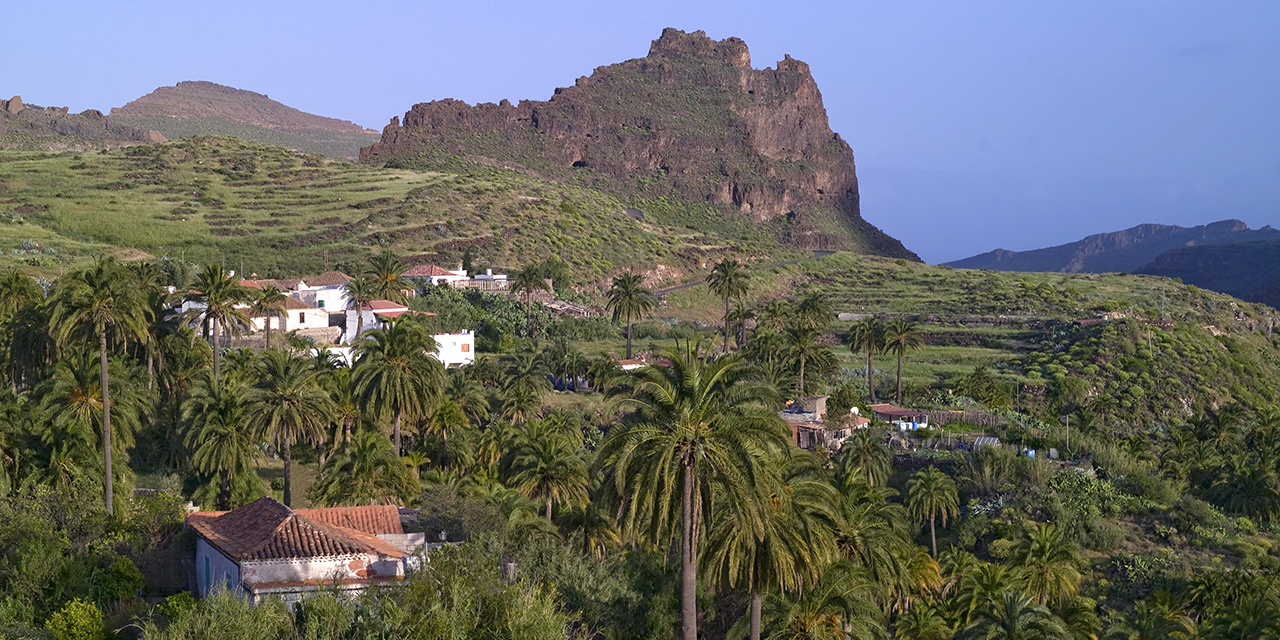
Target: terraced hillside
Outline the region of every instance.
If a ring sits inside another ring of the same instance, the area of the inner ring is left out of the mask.
[[[909,398],[921,399],[941,388],[954,387],[979,364],[989,368],[1016,408],[1030,413],[1047,412],[1068,394],[1078,403],[1104,403],[1111,412],[1135,421],[1181,419],[1238,403],[1260,406],[1280,402],[1280,392],[1273,383],[1280,375],[1280,314],[1272,308],[1160,277],[1110,274],[1021,273],[957,269],[841,252],[827,257],[751,274],[749,306],[756,308],[773,299],[796,299],[810,292],[820,293],[843,318],[833,326],[832,346],[848,376],[865,376],[866,356],[852,354],[843,344],[852,323],[869,314],[887,320],[901,317],[920,322],[924,348],[906,356],[904,376]],[[665,297],[657,314],[675,320],[718,324],[724,304],[702,286],[674,291]],[[882,385],[891,383],[897,363],[893,355],[878,355],[873,363]],[[946,405],[942,396],[931,403]]]
[[[655,283],[701,271],[706,262],[729,252],[764,260],[803,255],[772,240],[768,227],[703,206],[656,200],[643,212],[628,212],[619,200],[589,188],[548,182],[527,174],[478,165],[461,166],[456,173],[377,168],[225,138],[199,137],[163,144],[85,153],[8,152],[0,155],[0,266],[16,264],[52,276],[68,265],[100,252],[183,256],[191,262],[217,262],[265,276],[305,273],[357,263],[373,250],[384,246],[425,261],[456,262],[469,246],[478,262],[509,270],[554,253],[573,265],[579,283],[598,281],[624,266],[643,269]]]

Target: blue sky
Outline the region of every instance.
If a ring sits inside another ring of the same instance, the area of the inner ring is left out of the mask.
[[[1280,3],[1242,0],[1231,2],[834,2],[446,2],[168,2],[6,3],[6,62],[0,89],[35,104],[107,111],[162,85],[199,78],[261,92],[297,108],[378,128],[416,103],[450,96],[470,102],[545,98],[596,67],[643,55],[665,25],[745,39],[756,67],[771,66],[786,53],[809,63],[824,96],[832,125],[855,149],[864,216],[934,263],[1001,247],[1020,251],[1147,222],[1192,225],[1232,217],[1258,226],[1280,222]]]

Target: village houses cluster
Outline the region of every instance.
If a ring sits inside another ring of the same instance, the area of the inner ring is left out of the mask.
[[[350,364],[353,358],[352,347],[357,338],[358,326],[367,331],[384,327],[387,321],[405,314],[432,314],[411,310],[407,305],[383,299],[373,300],[357,309],[349,303],[344,286],[354,278],[339,271],[327,271],[316,276],[303,279],[258,279],[254,276],[239,280],[244,287],[260,290],[272,285],[287,296],[282,314],[271,317],[255,316],[251,318],[252,333],[264,332],[268,321],[272,322],[272,329],[311,339],[319,346]],[[402,274],[405,279],[416,284],[446,284],[455,288],[470,288],[493,292],[505,292],[508,288],[508,276],[487,270],[484,274],[469,275],[461,266],[452,270],[429,264],[412,267]],[[434,335],[438,350],[434,356],[446,366],[463,366],[474,362],[474,331],[465,330],[455,333],[445,333]],[[196,300],[183,303],[181,311],[202,307]],[[404,294],[411,296],[416,292],[407,289]]]

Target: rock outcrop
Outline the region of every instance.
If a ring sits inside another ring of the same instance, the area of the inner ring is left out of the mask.
[[[163,142],[165,137],[155,131],[141,129],[115,122],[97,110],[90,109],[78,114],[70,114],[67,107],[43,107],[24,103],[20,97],[16,96],[9,100],[0,100],[0,148],[21,149],[45,149],[62,150],[112,147]]]
[[[552,179],[576,179],[634,200],[673,196],[688,201],[702,201],[777,225],[778,233],[797,245],[813,248],[856,248],[886,256],[919,258],[862,218],[853,150],[829,126],[820,91],[806,64],[787,56],[773,68],[753,69],[747,44],[736,38],[715,41],[700,31],[689,33],[667,28],[645,57],[599,68],[570,87],[557,89],[550,100],[475,105],[449,99],[419,104],[384,128],[380,142],[361,150],[360,159],[372,162],[407,162],[431,166],[463,158],[533,171]]]

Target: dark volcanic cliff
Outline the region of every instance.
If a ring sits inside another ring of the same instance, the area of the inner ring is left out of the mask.
[[[1116,272],[1136,272],[1166,252],[1177,248],[1280,238],[1280,231],[1269,227],[1253,230],[1240,220],[1225,220],[1195,227],[1184,227],[1172,225],[1145,224],[1121,231],[1091,235],[1079,241],[1042,249],[1018,252],[1000,249],[946,264],[958,268],[982,268],[1004,271],[1081,272],[1095,273]]]
[[[854,248],[889,256],[919,259],[895,240],[861,218],[854,157],[848,144],[830,129],[819,89],[806,64],[788,56],[773,68],[753,69],[746,44],[735,37],[716,42],[701,32],[686,33],[668,27],[644,57],[596,69],[592,76],[579,78],[573,87],[558,89],[549,101],[471,105],[451,99],[419,104],[385,128],[380,142],[361,150],[360,159],[442,166],[457,158],[530,170],[554,180],[579,179],[593,186],[638,201],[666,196],[693,202],[705,202],[777,225],[779,234],[797,245],[815,248]]]
[[[100,112],[92,109],[76,114],[70,113],[66,107],[43,107],[27,104],[17,95],[9,100],[0,100],[0,149],[24,149],[71,150],[105,148],[137,144],[146,144],[165,141],[165,137],[156,131],[137,128],[112,121]]]

